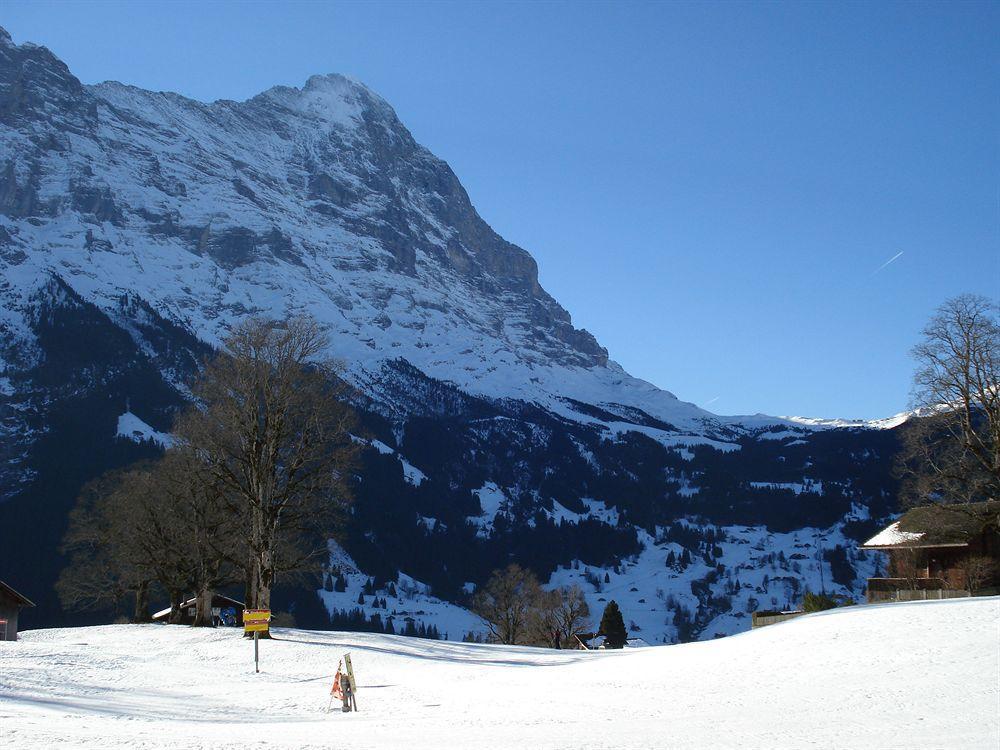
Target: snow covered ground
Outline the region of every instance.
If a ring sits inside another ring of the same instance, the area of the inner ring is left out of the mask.
[[[114,626],[24,632],[20,643],[0,642],[0,743],[1,747],[188,748],[632,748],[718,747],[997,748],[1000,738],[997,706],[1000,699],[1000,597],[857,607],[814,615],[718,641],[617,652],[575,652],[434,642],[399,637],[290,630],[275,631],[280,640],[261,643],[262,672],[253,674],[252,647],[231,630],[207,631],[174,626]],[[338,658],[350,650],[359,682],[359,714],[324,713]]]

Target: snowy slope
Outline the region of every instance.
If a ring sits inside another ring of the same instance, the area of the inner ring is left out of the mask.
[[[720,641],[617,652],[564,652],[526,648],[447,644],[397,637],[289,630],[276,631],[280,640],[261,643],[261,674],[253,674],[252,646],[232,630],[202,631],[176,626],[119,626],[26,632],[19,643],[0,643],[0,742],[4,747],[143,748],[474,748],[924,748],[993,749],[1000,743],[997,703],[1000,698],[1000,598],[858,607],[818,614]],[[324,713],[337,660],[350,651],[359,683],[359,714]]]
[[[47,48],[16,42],[0,28],[0,513],[0,566],[38,593],[40,623],[73,622],[53,594],[66,515],[84,482],[123,463],[156,455],[200,362],[232,326],[252,315],[311,314],[330,332],[330,354],[345,360],[362,418],[367,457],[346,545],[356,560],[347,591],[320,594],[328,610],[362,606],[365,616],[392,614],[358,600],[368,577],[413,581],[415,599],[393,604],[398,612],[456,637],[475,626],[475,617],[455,606],[494,569],[515,558],[555,585],[589,574],[603,582],[586,590],[595,610],[610,592],[622,599],[646,641],[661,642],[681,638],[676,619],[696,618],[688,637],[744,630],[748,606],[794,600],[806,586],[857,597],[873,563],[855,554],[858,519],[887,516],[893,437],[869,428],[896,424],[713,414],[625,373],[540,285],[535,260],[487,226],[449,166],[416,142],[386,101],[357,81],[336,74],[310,77],[301,87],[275,87],[243,102],[204,102],[111,82],[87,87]],[[686,540],[694,562],[681,571],[665,565],[682,547],[660,536],[667,525],[682,521],[719,533],[719,556],[701,539]],[[844,548],[852,566],[835,586],[821,556],[834,544]],[[800,555],[798,560],[765,561],[761,546]]]

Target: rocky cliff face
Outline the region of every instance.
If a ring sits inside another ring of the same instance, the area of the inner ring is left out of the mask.
[[[310,313],[324,324],[356,387],[372,445],[347,546],[356,563],[388,579],[407,571],[455,602],[512,554],[556,582],[581,567],[609,576],[663,557],[662,570],[618,597],[650,600],[649,586],[666,593],[637,626],[653,630],[650,641],[739,630],[739,617],[711,624],[726,611],[721,587],[738,588],[724,570],[761,558],[739,550],[772,534],[816,527],[837,553],[842,590],[857,594],[862,572],[846,529],[884,511],[892,483],[881,466],[893,440],[871,430],[823,430],[770,417],[720,418],[626,374],[539,284],[536,263],[526,251],[503,240],[480,218],[450,167],[416,143],[387,103],[361,84],[338,75],[311,77],[302,88],[276,87],[243,102],[202,102],[113,83],[85,86],[46,48],[14,42],[0,29],[0,535],[4,564],[49,585],[60,563],[55,552],[68,508],[83,481],[108,467],[159,450],[141,438],[167,429],[198,361],[241,317]],[[798,588],[833,564],[812,546],[809,572],[785,570]],[[118,435],[123,414],[150,430]],[[675,570],[666,561],[687,549],[690,561]],[[38,528],[42,543],[26,543],[23,528]],[[46,617],[60,616],[50,596]]]

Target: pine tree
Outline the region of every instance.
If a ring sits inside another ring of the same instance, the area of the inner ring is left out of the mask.
[[[676,563],[676,559],[673,550],[670,550],[666,559],[666,567],[674,567]]]
[[[324,576],[323,589],[328,592],[333,592],[333,581],[331,576],[328,571]]]
[[[610,578],[608,573],[606,571],[604,578],[604,583],[610,583]]]
[[[333,590],[341,593],[345,592],[347,588],[347,582],[345,578],[342,573],[338,572],[336,580],[335,579]]]
[[[365,594],[361,593],[357,601],[358,604],[363,606],[365,604],[365,600],[364,595]]]
[[[612,599],[607,605],[602,616],[599,631],[600,634],[605,636],[605,648],[623,648],[627,639],[627,633],[624,623],[622,614],[616,602]]]

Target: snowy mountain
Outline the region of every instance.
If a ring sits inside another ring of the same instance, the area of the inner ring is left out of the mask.
[[[323,323],[356,391],[369,447],[345,546],[353,565],[379,592],[405,574],[433,590],[438,601],[457,603],[509,558],[520,559],[555,584],[586,572],[602,583],[590,591],[597,607],[613,577],[635,598],[634,623],[648,641],[702,637],[745,629],[750,599],[784,604],[817,585],[856,597],[873,563],[855,550],[856,539],[889,512],[893,485],[886,468],[896,437],[882,425],[771,417],[719,417],[627,374],[539,285],[536,263],[526,251],[503,240],[479,217],[453,171],[414,140],[387,103],[359,82],[337,75],[311,77],[302,88],[275,87],[243,102],[203,102],[110,82],[86,87],[45,47],[16,43],[0,28],[0,515],[2,564],[48,588],[62,562],[55,552],[68,509],[83,482],[110,467],[160,451],[198,361],[244,316],[308,313]],[[801,551],[802,561],[763,559],[781,545]],[[59,621],[55,600],[43,592],[40,620]],[[668,555],[683,550],[692,562],[668,568]],[[775,592],[763,580],[767,565],[783,582]]]
[[[22,632],[20,642],[0,642],[0,736],[7,747],[142,748],[213,747],[326,748],[334,735],[338,745],[361,748],[686,748],[995,748],[1000,742],[1000,653],[996,647],[1000,602],[996,597],[865,606],[827,611],[714,642],[619,651],[558,651],[533,648],[431,642],[394,636],[278,629],[274,640],[260,643],[260,674],[254,674],[253,647],[228,628],[213,630],[160,625],[124,625]],[[358,713],[326,712],[333,676],[344,653],[350,651],[358,685]],[[763,682],[766,698],[751,690]]]

